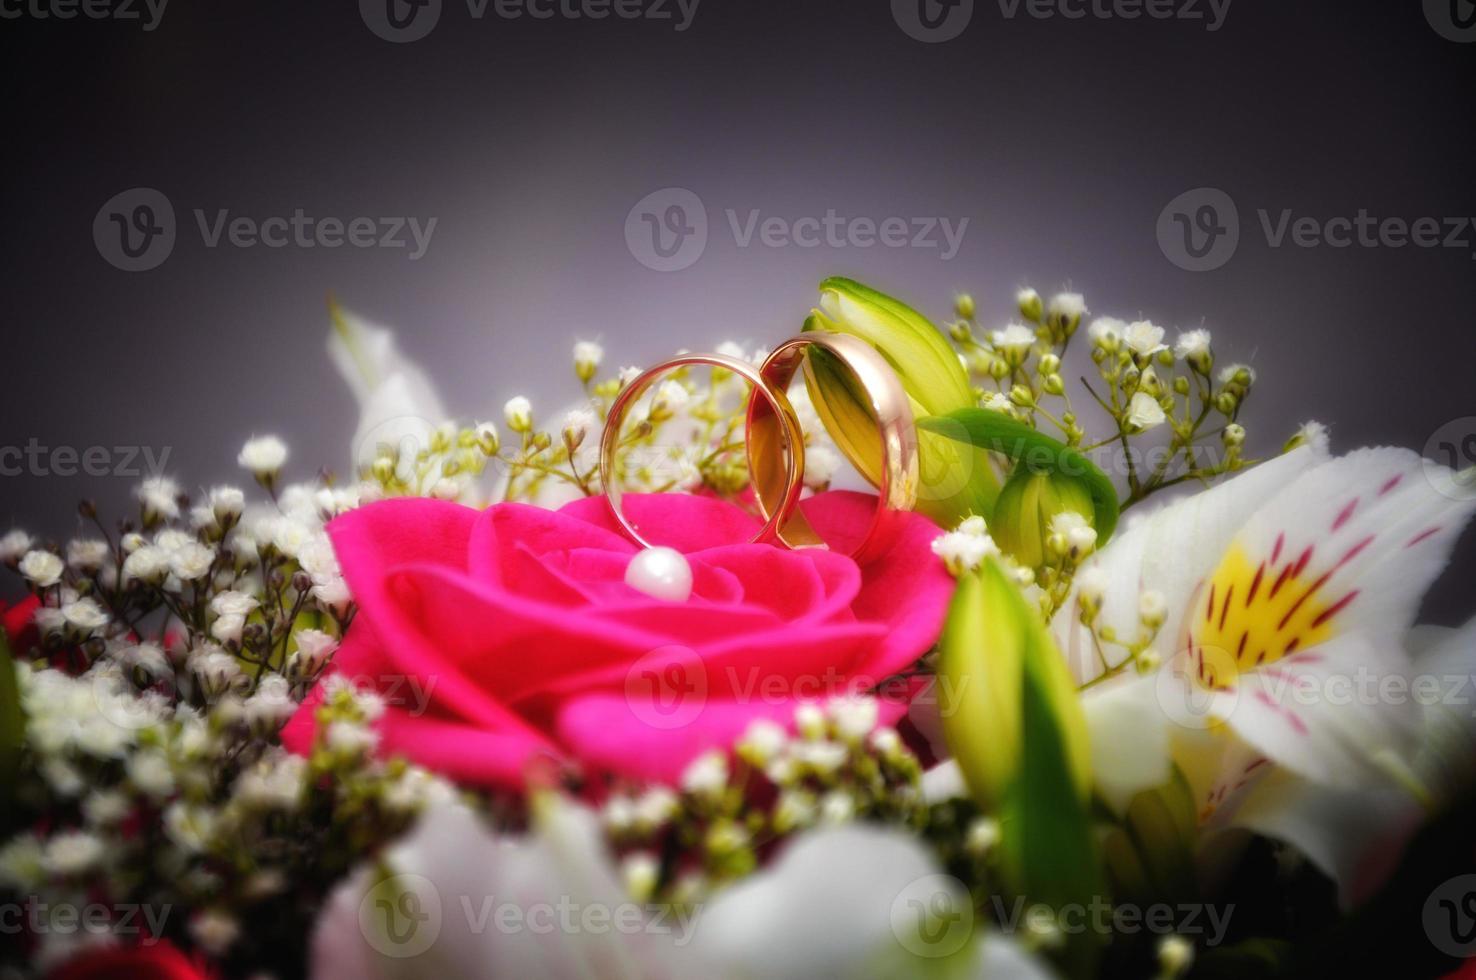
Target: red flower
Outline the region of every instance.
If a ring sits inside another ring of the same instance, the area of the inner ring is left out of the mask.
[[[34,613],[41,603],[33,594],[15,605],[4,607],[0,615],[0,624],[3,628],[12,654],[17,658],[36,647],[39,642],[39,634],[33,620]]]
[[[49,974],[48,980],[205,980],[210,974],[166,940],[147,945],[106,947],[84,952],[68,960],[59,968]]]

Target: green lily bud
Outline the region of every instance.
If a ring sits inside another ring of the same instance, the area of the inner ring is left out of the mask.
[[[1081,480],[1058,473],[1034,472],[1026,465],[1021,465],[1005,484],[998,497],[990,526],[991,534],[1000,548],[1027,568],[1040,568],[1048,555],[1052,521],[1059,514],[1069,511],[1082,515],[1090,525],[1094,514],[1093,500],[1086,484]]]
[[[951,703],[943,715],[944,733],[972,796],[988,811],[1002,805],[1024,775],[1023,756],[1027,749],[1027,727],[1053,729],[1064,756],[1068,782],[1084,800],[1091,780],[1086,725],[1075,686],[1064,660],[1045,630],[1044,624],[999,562],[991,557],[978,570],[962,577],[952,601],[941,642],[937,668],[941,689],[950,693]]]
[[[901,302],[851,280],[832,277],[821,284],[821,302],[804,324],[804,331],[825,331],[858,337],[878,351],[898,375],[916,418],[940,415],[976,404],[967,373],[946,337],[926,318]],[[999,486],[989,454],[930,432],[919,431],[918,510],[947,528],[969,516],[990,514]],[[833,358],[813,349],[805,362],[805,378],[817,413],[843,453],[871,484],[879,484],[881,474],[881,450],[868,398],[848,371]]]

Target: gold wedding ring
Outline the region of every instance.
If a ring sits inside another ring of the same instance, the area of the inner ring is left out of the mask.
[[[765,360],[759,371],[764,387],[755,386],[755,392],[784,394],[802,364],[809,380],[813,382],[813,351],[819,351],[834,357],[857,381],[876,422],[881,451],[878,505],[867,535],[850,553],[861,565],[887,552],[906,514],[916,503],[919,480],[917,436],[909,400],[895,372],[880,354],[862,340],[846,335],[813,331],[796,336],[780,344]],[[746,440],[752,483],[761,514],[772,523],[778,519],[778,541],[790,547],[829,547],[791,500],[792,487],[787,471],[781,476],[782,445],[793,438],[790,432],[798,424],[775,413],[776,399],[750,396]]]
[[[614,517],[632,540],[646,548],[656,546],[623,511],[617,458],[622,447],[622,427],[633,405],[664,375],[682,367],[704,365],[725,370],[746,380],[752,388],[748,401],[745,436],[747,458],[757,505],[766,523],[751,540],[793,548],[830,547],[797,507],[804,484],[804,435],[786,392],[801,366],[812,384],[815,351],[832,357],[853,376],[877,426],[881,452],[877,508],[864,538],[849,553],[860,564],[886,553],[905,515],[916,503],[919,479],[917,436],[909,400],[895,372],[880,354],[861,340],[841,334],[808,332],[785,341],[757,369],[742,360],[720,354],[684,354],[644,371],[623,388],[611,406],[602,436],[600,470],[604,490]]]
[[[626,515],[621,505],[623,496],[616,459],[621,448],[623,424],[632,407],[658,379],[680,367],[705,365],[725,370],[746,380],[752,388],[749,402],[768,405],[771,419],[776,420],[768,432],[770,446],[775,458],[766,461],[775,481],[783,473],[783,486],[774,486],[768,501],[774,510],[765,513],[766,523],[750,541],[757,543],[779,542],[779,528],[793,514],[803,487],[804,457],[803,432],[783,387],[771,389],[758,369],[746,362],[723,354],[695,353],[678,356],[645,371],[625,385],[613,403],[606,419],[601,441],[600,473],[605,495],[615,518],[631,539],[646,548],[659,546],[647,538],[639,526]]]

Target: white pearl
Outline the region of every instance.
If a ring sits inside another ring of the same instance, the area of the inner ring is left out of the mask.
[[[685,557],[677,550],[667,547],[652,547],[642,551],[633,557],[628,566],[624,577],[626,584],[638,591],[654,598],[674,602],[684,602],[691,596],[693,580],[691,568]]]

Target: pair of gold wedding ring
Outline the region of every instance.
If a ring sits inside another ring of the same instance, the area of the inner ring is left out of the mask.
[[[912,509],[917,499],[919,472],[916,431],[908,398],[895,372],[879,353],[861,340],[842,334],[807,332],[783,342],[757,367],[739,359],[716,353],[686,353],[644,371],[622,388],[607,417],[601,443],[601,473],[604,490],[614,516],[633,541],[645,547],[656,546],[624,512],[616,457],[621,445],[623,424],[632,407],[662,376],[685,366],[707,366],[723,369],[744,379],[751,387],[746,413],[745,444],[755,501],[766,522],[751,541],[790,548],[833,547],[818,534],[799,508],[805,469],[804,433],[786,392],[801,366],[812,373],[814,352],[823,350],[850,372],[869,403],[881,449],[881,466],[876,509],[867,533],[859,543],[847,543],[847,550],[859,564],[883,555],[893,540],[903,515]]]

